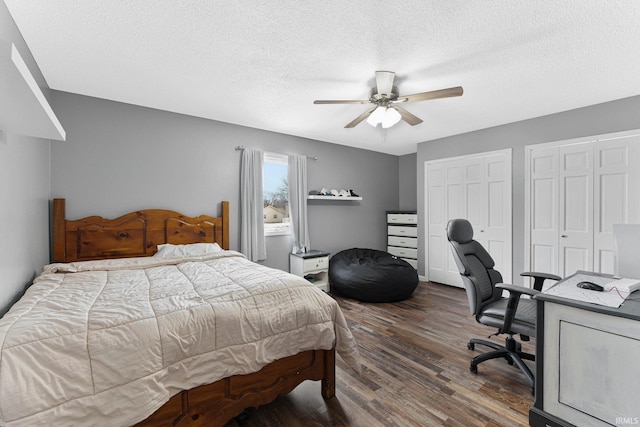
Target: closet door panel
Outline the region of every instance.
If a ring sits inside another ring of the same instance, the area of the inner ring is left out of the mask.
[[[597,207],[594,218],[594,232],[595,270],[604,273],[613,273],[614,269],[613,236],[613,224],[624,224],[634,222],[634,161],[635,145],[640,143],[640,136],[617,138],[599,141],[594,148],[594,177],[595,185],[594,192],[595,202]]]
[[[560,273],[565,277],[572,274],[577,270],[593,270],[593,203],[592,148],[590,142],[559,147],[560,195],[560,217],[559,224],[560,228],[559,251],[560,257],[559,261]]]
[[[465,163],[463,159],[445,163],[445,175],[446,179],[445,183],[446,191],[445,200],[446,213],[447,223],[449,219],[462,218],[466,218],[466,210],[464,182]],[[446,261],[446,281],[443,283],[453,284],[462,288],[462,281],[456,264],[450,249],[448,248]],[[450,244],[446,241],[447,246]]]
[[[487,212],[486,205],[487,194],[484,176],[484,163],[482,158],[465,159],[465,194],[466,202],[465,206],[466,212],[465,218],[470,222],[474,229],[474,238],[486,248],[486,234],[485,232]]]
[[[546,272],[559,274],[558,263],[559,256],[558,251],[559,238],[558,215],[558,182],[557,178],[558,168],[558,157],[557,148],[534,149],[531,153],[529,169],[530,173],[530,205],[531,211],[530,242],[530,270]]]
[[[487,249],[496,264],[495,268],[500,271],[505,281],[512,283],[512,258],[511,201],[511,151],[507,151],[484,156],[484,161],[486,197],[486,220],[484,228]]]
[[[427,209],[428,235],[426,245],[428,255],[427,262],[427,271],[429,280],[436,282],[443,283],[447,280],[446,275],[447,257],[449,256],[448,247],[448,242],[445,235],[446,223],[446,219],[444,214],[445,206],[444,171],[444,164],[428,164],[426,169],[427,179]]]

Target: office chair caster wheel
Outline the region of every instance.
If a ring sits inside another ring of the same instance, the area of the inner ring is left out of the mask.
[[[470,342],[467,344],[467,348],[470,350],[474,350],[475,348],[475,347],[474,343]]]
[[[477,374],[478,370],[477,365],[476,365],[472,363],[470,366],[470,371],[475,374]]]

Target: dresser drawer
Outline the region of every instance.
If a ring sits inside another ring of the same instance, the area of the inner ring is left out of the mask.
[[[406,226],[388,225],[388,235],[393,236],[398,236],[417,237],[417,227]]]
[[[387,222],[393,224],[417,224],[417,214],[387,214]]]
[[[303,268],[305,273],[314,272],[314,271],[323,270],[327,269],[329,264],[329,257],[317,257],[315,258],[304,259],[303,264]]]
[[[418,268],[418,264],[416,259],[404,258],[400,258],[402,259],[408,263],[415,269],[417,270]]]
[[[388,236],[388,245],[392,246],[396,246],[413,248],[417,248],[417,238],[411,237],[392,236]]]
[[[392,246],[388,246],[386,251],[398,257],[405,258],[410,258],[417,259],[417,249],[409,248],[396,247]]]

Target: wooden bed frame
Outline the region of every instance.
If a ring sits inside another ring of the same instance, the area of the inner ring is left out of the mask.
[[[132,212],[115,219],[92,216],[75,220],[66,220],[65,199],[53,199],[53,262],[68,262],[110,258],[150,256],[156,252],[157,245],[165,243],[180,244],[208,242],[216,242],[224,249],[229,249],[229,202],[221,201],[221,217],[204,216],[190,217],[169,210],[155,209]],[[322,380],[321,394],[327,400],[335,395],[335,350],[308,350],[276,361],[251,374],[230,376],[210,384],[179,392],[148,418],[136,426],[222,426],[247,408],[255,407],[271,402],[279,395],[288,393],[305,380]]]

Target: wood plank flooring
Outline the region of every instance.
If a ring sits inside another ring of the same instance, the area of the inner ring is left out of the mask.
[[[488,349],[478,345],[475,351],[467,350],[467,341],[474,336],[484,338],[496,331],[477,323],[470,314],[464,290],[443,285],[421,282],[411,298],[400,303],[372,304],[334,296],[341,306],[359,346],[363,370],[362,375],[357,374],[337,357],[336,380],[336,397],[326,401],[321,396],[319,382],[306,381],[291,393],[255,410],[244,425],[268,427],[275,426],[361,426],[369,427],[386,426],[528,426],[528,409],[534,401],[525,378],[515,366],[508,365],[504,359],[488,361],[478,365],[478,374],[470,373],[469,362],[473,356]],[[533,352],[533,340],[522,345],[526,351]],[[491,337],[497,343],[503,343],[503,337]],[[233,427],[240,425],[236,420],[227,425]]]

